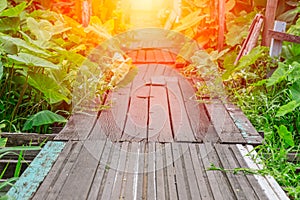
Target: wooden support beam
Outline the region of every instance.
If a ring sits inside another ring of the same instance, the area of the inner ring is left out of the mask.
[[[278,0],[268,0],[267,3],[265,16],[264,23],[263,36],[262,41],[262,45],[265,46],[270,46],[271,38],[268,33],[268,30],[273,29],[274,25],[276,10],[277,10]]]
[[[224,44],[224,40],[225,24],[225,0],[219,0],[219,26],[218,43],[218,49],[220,52],[223,48]]]
[[[274,58],[275,57],[279,57],[280,54],[282,49],[282,40],[279,40],[271,37],[272,39],[271,38],[270,52],[270,56]],[[286,22],[276,21],[275,22],[274,27],[274,31],[281,32],[285,32],[286,26]]]
[[[300,36],[293,35],[282,32],[275,31],[273,30],[269,30],[269,35],[270,37],[275,39],[277,40],[291,42],[296,43],[300,43]]]

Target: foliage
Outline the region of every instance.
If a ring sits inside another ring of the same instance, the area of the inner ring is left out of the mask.
[[[0,92],[0,128],[4,131],[13,131],[17,132],[21,130],[33,132],[49,133],[48,129],[33,125],[28,127],[28,122],[32,119],[43,116],[47,117],[49,113],[40,111],[47,110],[51,111],[51,115],[62,114],[66,118],[75,110],[97,99],[97,109],[102,109],[103,100],[105,92],[118,84],[133,67],[129,60],[125,63],[113,60],[113,53],[118,51],[122,54],[117,44],[113,44],[113,51],[110,46],[98,46],[103,42],[111,39],[114,28],[114,23],[111,19],[104,23],[96,16],[92,17],[89,25],[85,27],[70,17],[56,13],[52,11],[40,10],[28,11],[29,5],[22,3],[14,7],[9,4],[1,4],[0,21],[0,83],[1,87]],[[57,119],[50,122],[64,122],[67,120]],[[37,123],[48,128],[48,121],[44,123]],[[26,123],[26,127],[22,126]],[[15,22],[13,26],[10,25]]]

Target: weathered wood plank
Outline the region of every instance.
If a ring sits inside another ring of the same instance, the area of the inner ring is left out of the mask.
[[[120,155],[121,146],[120,143],[115,143],[112,147],[112,153],[111,162],[106,164],[106,170],[108,170],[108,171],[105,182],[103,180],[101,184],[102,185],[104,185],[103,192],[101,192],[99,193],[97,198],[100,198],[105,200],[111,198],[112,191],[113,193],[113,187],[115,182],[115,178],[118,171],[118,166]],[[118,192],[116,191],[114,191],[114,192]]]
[[[198,154],[197,150],[196,145],[189,145],[190,152],[191,154],[191,158],[193,166],[195,173],[195,177],[197,181],[200,193],[201,199],[210,200],[208,199],[213,199],[213,194],[210,188],[208,178],[205,171],[201,158],[199,161],[200,156]]]
[[[56,134],[46,134],[28,133],[12,133],[2,132],[0,135],[1,138],[7,138],[7,141],[6,146],[18,146],[27,145],[31,144],[33,146],[38,145],[46,141],[51,141],[58,135]]]
[[[276,31],[272,30],[267,31],[269,32],[269,36],[272,38],[276,39],[277,40],[291,42],[296,43],[300,43],[300,36],[293,35],[282,32],[279,32],[275,30]]]
[[[245,186],[245,182],[244,178],[245,179],[246,178],[241,175],[235,175],[231,172],[226,172],[228,173],[225,173],[231,185],[233,191],[238,199],[255,199],[257,198],[252,195],[255,195],[253,190],[248,191],[244,191],[244,189],[247,190],[247,188],[251,187],[247,182]],[[219,157],[223,167],[226,169],[233,169],[238,167],[235,162],[232,158],[231,152],[228,149],[229,145],[223,145],[217,144],[215,145],[216,151]],[[242,182],[243,179],[244,182]]]
[[[146,61],[146,51],[141,49],[139,50],[138,50],[136,62],[139,63],[145,63]]]
[[[228,112],[235,124],[237,126],[246,142],[249,144],[261,144],[263,140],[263,139],[253,126],[249,120],[242,111],[242,110],[233,104],[227,103],[229,104],[224,104]]]
[[[91,185],[94,179],[98,164],[100,160],[106,141],[102,140],[98,140],[96,141],[85,141],[77,159],[72,169],[58,196],[57,195],[57,199],[64,199],[62,200],[71,199],[84,199],[88,197]],[[80,177],[80,181],[78,181],[78,177]],[[111,143],[108,140],[107,143]]]
[[[84,140],[87,138],[91,131],[97,119],[97,112],[83,112],[81,113],[74,113],[69,120],[66,125],[63,129],[55,138],[55,140],[60,140],[65,141],[72,140],[76,141],[77,140]]]
[[[169,111],[167,97],[167,92],[165,87],[157,86],[151,86],[150,96],[149,121],[148,137],[148,141],[152,141],[169,142],[173,141],[173,136],[171,128],[170,121]]]
[[[151,81],[151,77],[155,75],[154,74],[156,70],[157,64],[149,64],[147,67],[147,71],[144,76],[143,79],[145,82],[146,83],[148,83],[148,85]]]
[[[183,165],[182,156],[181,147],[179,143],[172,143],[172,147],[174,163],[176,179],[176,185],[178,193],[177,192],[179,199],[191,199],[191,196],[187,179],[186,175],[183,173],[185,173]]]
[[[189,146],[193,144],[182,143],[184,144],[181,144],[182,152],[182,156],[184,165],[184,169],[187,175],[188,184],[190,192],[191,198],[194,199],[198,199],[201,197],[199,189],[199,187],[203,187],[202,185],[198,186],[198,181],[197,183],[195,171],[198,171],[199,169],[193,167],[192,161],[190,153]]]
[[[197,140],[198,141],[202,141],[208,130],[208,128],[210,124],[209,119],[207,115],[203,104],[199,104],[197,101],[195,94],[195,90],[192,86],[185,78],[178,74],[179,78],[179,84],[185,104],[190,123],[194,133]]]
[[[114,183],[111,196],[111,199],[121,199],[122,197],[122,185],[125,180],[123,179],[126,168],[126,162],[128,154],[127,155],[129,143],[128,142],[124,142],[123,141],[121,150],[120,155],[120,157],[118,165],[117,172]]]
[[[176,200],[178,199],[177,192],[175,177],[175,172],[173,156],[171,147],[171,143],[166,143],[164,146],[164,148],[166,156],[166,164],[167,178],[168,190],[166,194],[166,198],[169,199]]]
[[[278,58],[280,56],[282,49],[282,40],[278,40],[271,37],[270,54],[271,57],[274,58]],[[275,22],[274,27],[274,31],[281,32],[285,32],[286,28],[286,22],[276,21]],[[299,38],[299,44],[300,42],[300,36]]]
[[[68,142],[67,142],[65,147],[61,153],[60,154],[55,163],[41,184],[36,192],[33,197],[34,200],[45,199],[46,199],[49,191],[52,190],[54,183],[58,181],[57,178],[61,173],[65,167],[67,167],[66,163],[67,161],[72,159],[72,157],[76,157],[76,154],[78,154],[79,150],[81,147],[81,145],[75,142],[70,141]],[[76,152],[78,152],[77,153],[73,153]]]
[[[113,92],[108,94],[107,101],[110,102],[111,100],[111,108],[102,111],[98,119],[98,122],[100,126],[100,130],[96,129],[94,129],[90,136],[91,140],[99,138],[97,135],[101,134],[103,135],[104,134],[113,141],[119,141],[122,135],[123,130],[124,128],[127,115],[128,106],[130,101],[130,95],[131,85],[129,85],[124,88],[121,88]]]
[[[146,51],[146,62],[149,63],[155,63],[156,61],[155,54],[153,50],[149,49],[147,50]]]
[[[164,58],[163,62],[161,63],[175,63],[175,61],[171,55],[170,51],[169,53],[169,50],[165,49],[162,49],[161,52]]]
[[[31,163],[12,188],[8,191],[7,195],[12,198],[17,199],[30,199],[46,176],[49,172],[52,166],[61,152],[65,146],[65,142],[47,142],[46,144],[37,156]]]
[[[130,143],[130,151],[128,151],[129,157],[127,161],[128,163],[128,167],[126,171],[126,174],[124,178],[126,180],[126,184],[122,186],[125,187],[125,193],[123,197],[125,199],[131,200],[132,199],[136,199],[137,193],[137,182],[138,168],[139,158],[138,160],[139,152],[139,143]]]
[[[250,174],[246,174],[245,176],[246,176],[248,180],[256,194],[259,198],[260,199],[268,199],[263,189],[259,184],[258,180],[256,179],[254,175]],[[238,145],[230,145],[231,149],[232,148],[235,155],[239,163],[242,168],[249,168],[245,160],[245,157],[240,153],[240,149],[236,146],[240,146]]]
[[[127,56],[131,58],[133,63],[135,63],[137,61],[137,57],[138,51],[136,50],[131,50],[133,51],[126,52]]]
[[[156,49],[154,51],[155,58],[157,63],[165,63],[164,60],[163,53],[162,55],[161,50],[157,49]]]
[[[246,143],[245,139],[242,136],[239,129],[238,129],[227,111],[224,106],[220,101],[214,101],[210,104],[206,103],[205,105],[212,123],[213,124],[218,135],[222,143]]]
[[[152,199],[157,199],[156,192],[156,184],[155,167],[155,143],[151,142],[149,144],[148,142],[148,147],[147,156],[148,154],[147,163],[147,199],[151,200]]]
[[[172,124],[174,137],[176,141],[183,141],[192,142],[196,141],[193,130],[192,130],[188,116],[183,97],[178,84],[178,79],[177,77],[173,77],[171,78],[167,78],[167,91],[169,103],[170,110],[171,122]]]
[[[164,65],[158,64],[156,70],[154,74],[156,75],[154,76],[162,76],[164,73],[166,66]]]
[[[144,188],[145,182],[144,184],[145,178],[145,158],[146,154],[145,151],[146,147],[146,143],[144,142],[142,142],[140,143],[139,144],[138,161],[138,165],[137,174],[135,174],[134,180],[134,184],[137,185],[136,190],[136,199],[143,199],[144,197]]]
[[[147,140],[147,132],[148,114],[149,98],[150,92],[150,88],[149,86],[145,86],[136,90],[134,94],[131,94],[131,98],[129,108],[127,115],[126,122],[123,134],[121,140],[122,141],[140,141]]]
[[[155,157],[156,163],[155,165],[156,171],[155,170],[156,176],[155,174],[156,180],[156,193],[157,199],[161,199],[162,200],[166,199],[166,194],[165,194],[167,191],[167,183],[164,182],[165,178],[164,169],[165,166],[164,165],[163,159],[164,155],[162,151],[163,146],[159,143],[156,143]]]
[[[104,141],[101,141],[101,142],[104,147],[100,153],[99,151],[100,161],[101,162],[98,162],[96,167],[96,171],[93,177],[92,184],[91,182],[89,192],[87,198],[87,199],[94,200],[92,199],[97,199],[99,194],[101,194],[101,192],[99,191],[103,190],[104,185],[102,185],[102,182],[106,173],[106,165],[109,161],[110,157],[110,153],[113,145],[108,139],[104,145]]]
[[[269,185],[267,186],[271,187],[271,190],[277,195],[278,199],[285,200],[290,199],[287,196],[287,195],[280,186],[274,178],[275,177],[269,176],[271,175],[266,175],[265,178],[267,181]],[[248,155],[253,156],[251,157],[257,158],[257,154],[252,145],[246,145],[246,147],[248,151]],[[257,169],[263,169],[263,166],[260,164],[259,163],[255,163],[257,167]],[[260,162],[259,158],[257,161]],[[245,156],[244,153],[243,156]],[[250,161],[249,164],[251,163]]]
[[[269,33],[268,35],[268,30],[272,29],[274,25],[274,22],[277,8],[278,4],[278,0],[267,0],[266,10],[265,15],[264,22],[264,26],[262,36],[263,34],[262,41],[262,45],[265,46],[270,46],[271,39]]]

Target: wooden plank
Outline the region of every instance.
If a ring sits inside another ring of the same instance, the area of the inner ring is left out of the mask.
[[[160,49],[155,49],[154,52],[155,58],[157,63],[164,63],[164,57]]]
[[[279,199],[274,191],[270,186],[267,180],[263,176],[254,174],[254,176],[256,179],[258,183],[265,193],[268,199],[276,200]],[[249,155],[249,154],[248,150],[241,145],[237,145],[237,146],[240,151],[240,152],[244,158],[245,162],[246,162],[248,167],[252,169],[259,169],[259,168],[256,164],[251,158]]]
[[[199,185],[198,187],[198,181],[197,183],[196,175],[195,171],[198,171],[199,169],[193,167],[192,161],[190,153],[189,146],[194,144],[190,144],[184,143],[182,145],[181,143],[183,161],[184,165],[184,170],[186,171],[189,188],[191,194],[191,198],[194,199],[199,199],[199,197],[201,197],[199,189],[199,187],[202,187],[202,185]]]
[[[166,158],[166,164],[167,180],[168,190],[166,194],[166,199],[168,199],[177,200],[178,198],[177,194],[178,194],[176,186],[175,175],[175,171],[173,158],[171,146],[172,143],[168,143],[164,145],[165,149],[164,147]]]
[[[121,193],[122,189],[122,184],[124,181],[124,179],[123,179],[126,168],[126,164],[128,148],[128,142],[123,142],[122,145],[120,154],[120,158],[118,164],[117,172],[114,183],[111,196],[111,199],[121,199],[122,197]]]
[[[170,142],[174,141],[173,140],[173,136],[171,128],[170,120],[168,103],[167,98],[167,92],[165,87],[157,86],[151,86],[150,96],[149,115],[149,122],[148,137],[148,141]]]
[[[136,190],[136,199],[143,199],[144,197],[144,191],[143,191],[145,183],[144,184],[145,178],[144,174],[145,172],[145,157],[146,153],[145,151],[146,147],[146,143],[142,142],[139,143],[138,161],[138,170],[137,168],[138,173],[136,174],[135,175],[134,180],[134,184],[137,185]]]
[[[72,142],[72,148],[70,156],[68,156],[68,159],[64,161],[64,164],[58,169],[56,167],[52,168],[54,169],[53,173],[52,171],[50,171],[49,176],[50,177],[48,180],[48,176],[47,176],[45,181],[43,182],[51,181],[51,186],[52,187],[48,188],[45,187],[48,193],[47,194],[45,199],[53,199],[57,198],[58,195],[70,172],[76,160],[83,145],[82,142]]]
[[[270,46],[271,39],[268,33],[268,30],[272,29],[274,25],[274,22],[277,8],[278,4],[278,0],[267,0],[266,10],[265,15],[264,25],[262,41],[262,45],[265,46]]]
[[[159,143],[156,143],[156,148],[155,152],[156,162],[155,166],[156,170],[155,169],[156,185],[156,195],[157,199],[163,200],[167,198],[166,196],[167,188],[167,183],[165,183],[164,164],[163,159],[164,155],[162,151],[163,146]]]
[[[147,51],[146,49],[146,62],[149,63],[155,63],[156,61],[155,54],[153,50],[152,49],[148,49]]]
[[[149,86],[143,86],[145,87],[138,88],[135,92],[134,94],[131,94],[131,98],[125,125],[123,134],[121,140],[122,141],[140,141],[147,140],[147,132],[148,114],[149,110],[148,106],[149,102],[150,88]]]
[[[201,160],[199,160],[199,157],[197,152],[196,145],[193,144],[189,145],[192,163],[195,173],[195,177],[197,181],[200,193],[201,199],[203,199],[208,200],[213,199],[213,194],[210,188],[207,175],[206,174],[205,169]]]
[[[167,77],[170,77],[172,73],[174,70],[172,67],[173,66],[168,65],[167,64],[163,75]]]
[[[90,186],[89,192],[87,198],[87,199],[94,200],[92,199],[97,199],[99,194],[101,194],[101,189],[103,192],[104,185],[102,185],[102,182],[105,176],[107,167],[106,165],[109,161],[110,157],[110,153],[113,145],[109,140],[106,140],[105,147],[102,140],[101,142],[104,147],[101,151],[101,153],[99,150],[100,161],[99,161],[97,166],[96,167],[96,171],[94,176],[92,176],[93,178],[92,183],[88,186]]]
[[[234,193],[226,176],[224,173],[225,172],[217,171],[216,171],[215,175],[218,181],[218,183],[224,197],[224,199],[234,199],[235,197]],[[223,167],[214,148],[215,147],[211,144],[207,143],[205,145],[206,150],[210,163],[212,163],[217,167],[223,168]]]
[[[7,142],[6,145],[9,146],[18,146],[27,145],[31,144],[33,146],[38,145],[46,141],[51,141],[58,135],[56,134],[46,134],[28,133],[12,133],[2,132],[0,135],[1,138],[7,138]]]
[[[278,58],[280,56],[282,48],[282,40],[279,40],[272,38],[271,39],[270,52],[270,56],[273,58]],[[286,28],[286,22],[275,21],[274,27],[274,31],[281,32],[285,32]],[[299,38],[299,44],[300,42],[300,36]]]
[[[229,114],[222,103],[219,101],[215,100],[210,104],[205,104],[205,106],[208,112],[208,114],[222,143],[246,143],[239,130],[231,118]]]
[[[147,156],[148,154],[147,163],[147,199],[151,200],[152,199],[157,199],[156,192],[156,184],[155,167],[155,143],[151,142],[149,144],[148,142],[148,147]]]
[[[257,179],[256,179],[254,175],[250,174],[245,174],[248,180],[256,194],[259,198],[260,199],[268,199],[266,195],[264,190],[263,189],[259,184]],[[246,162],[244,157],[240,152],[240,151],[237,146],[240,146],[238,145],[230,145],[239,163],[242,168],[249,168],[249,167]]]
[[[269,30],[269,35],[270,37],[275,39],[276,40],[291,42],[296,43],[300,43],[300,36],[293,35],[282,32],[275,31],[271,30]]]
[[[176,180],[176,185],[178,193],[178,198],[181,199],[191,199],[191,196],[187,179],[186,175],[184,174],[185,172],[183,165],[181,148],[181,144],[177,143],[172,143],[172,147],[174,163]]]
[[[238,174],[234,174],[231,172],[224,173],[227,177],[235,194],[235,196],[239,199],[257,199],[255,193],[243,175]],[[231,169],[239,168],[241,167],[236,164],[236,160],[233,159],[232,154],[229,150],[229,145],[225,145],[215,144],[216,151],[219,157],[223,167],[226,169]]]
[[[106,164],[106,170],[108,170],[108,171],[105,182],[103,180],[101,185],[105,185],[104,186],[103,192],[98,193],[98,197],[96,198],[106,199],[110,199],[113,192],[117,192],[118,191],[113,191],[113,187],[115,182],[115,178],[118,171],[118,166],[120,155],[121,147],[120,143],[115,143],[112,148],[112,153],[111,162]]]
[[[85,112],[81,113],[74,113],[69,120],[66,125],[63,129],[55,138],[55,140],[60,140],[65,141],[72,140],[76,141],[77,140],[85,140],[89,135],[97,119],[97,112]]]
[[[79,151],[81,148],[81,144],[79,144],[75,142],[70,141],[68,142],[67,142],[65,147],[61,153],[60,154],[55,163],[41,184],[36,192],[33,197],[34,200],[45,199],[46,199],[49,191],[52,190],[53,186],[55,182],[59,181],[60,180],[56,180],[66,166],[67,161],[73,159],[78,155]]]
[[[8,196],[14,199],[27,199],[31,198],[38,188],[40,184],[44,179],[49,172],[52,166],[65,146],[65,142],[47,142],[46,144],[40,152],[27,168],[14,185],[7,193]]]
[[[138,51],[136,62],[139,63],[146,63],[146,51],[141,49],[139,50]]]
[[[104,134],[113,141],[119,141],[121,138],[122,134],[125,124],[127,113],[129,103],[130,99],[130,95],[131,85],[129,85],[124,88],[121,88],[113,92],[108,94],[107,101],[111,101],[111,103],[112,107],[109,109],[103,110],[100,115],[98,119],[98,123],[100,124],[100,130],[95,129],[91,134],[90,139],[90,140],[97,139],[99,134]]]
[[[263,140],[263,139],[253,126],[249,120],[242,111],[242,110],[233,104],[227,103],[229,104],[224,104],[230,115],[232,119],[240,131],[244,139],[245,139],[248,144],[261,144]]]
[[[163,59],[163,63],[175,63],[175,61],[172,56],[171,53],[172,52],[168,52],[170,51],[166,49],[162,49],[161,52],[163,56],[164,60]]]
[[[199,144],[201,145],[196,145],[199,149],[199,156],[200,154],[199,160],[203,162],[204,169],[206,170],[206,173],[211,190],[214,198],[219,200],[226,199],[224,195],[223,197],[223,192],[224,192],[219,182],[219,180],[217,174],[219,172],[213,171],[209,171],[207,170],[210,166],[211,163],[208,155],[210,152],[206,150],[205,145],[206,144]]]
[[[167,78],[167,91],[170,109],[170,114],[174,137],[176,141],[185,141],[192,142],[196,141],[193,130],[192,130],[188,116],[186,108],[184,104],[184,99],[183,99],[181,91],[178,84],[178,79],[177,77],[173,77],[171,78]]]
[[[207,133],[210,123],[209,119],[207,115],[203,104],[199,104],[195,96],[195,91],[191,84],[183,77],[180,75],[178,75],[179,79],[179,84],[182,94],[190,122],[192,128],[194,133],[197,140],[198,141],[202,141],[204,137]]]
[[[278,183],[274,178],[275,177],[269,176],[271,175],[266,175],[265,178],[268,182],[273,191],[275,192],[279,199],[284,200],[285,200],[289,199],[287,195],[283,190]],[[257,158],[257,154],[252,145],[248,145],[246,146],[247,148],[249,153],[247,153],[253,157]],[[259,169],[263,169],[263,168],[262,164],[258,164],[262,162],[260,162],[259,157],[256,164]]]
[[[87,198],[90,190],[91,185],[93,181],[101,155],[105,145],[106,141],[99,140],[97,141],[85,141],[77,159],[74,166],[70,172],[68,177],[61,190],[56,199],[83,199]],[[80,181],[78,181],[78,177],[80,177]]]
[[[161,64],[158,64],[156,70],[154,74],[156,75],[154,76],[162,76],[164,73],[166,66]]]
[[[154,74],[156,70],[157,64],[149,64],[147,68],[147,70],[143,78],[143,79],[145,82],[146,83],[150,84],[151,82],[151,77],[155,75]]]

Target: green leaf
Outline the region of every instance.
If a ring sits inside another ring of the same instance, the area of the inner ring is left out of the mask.
[[[1,0],[0,3],[0,12],[2,12],[6,7],[7,9],[7,0]]]
[[[2,154],[6,152],[15,151],[24,151],[37,150],[41,150],[41,147],[39,146],[18,146],[14,147],[7,147],[0,149],[0,154]]]
[[[7,18],[7,17],[5,18],[0,18],[0,32],[10,31],[14,31],[19,29],[20,22],[20,18],[18,17],[13,17]]]
[[[24,64],[28,66],[42,67],[47,68],[57,69],[61,68],[57,65],[56,65],[49,61],[39,57],[26,53],[20,53],[17,55],[8,55],[9,58],[12,59],[17,62]]]
[[[7,142],[7,138],[0,138],[0,148],[1,148],[5,147]]]
[[[286,126],[282,125],[280,125],[279,129],[277,126],[275,127],[277,130],[280,137],[284,142],[285,144],[290,146],[293,147],[295,145],[292,133],[289,131],[288,131]]]
[[[122,80],[116,85],[119,87],[124,87],[133,81],[134,77],[138,74],[138,69],[139,68],[135,67],[131,69],[126,75],[123,80]]]
[[[287,73],[288,75],[286,68],[285,70],[286,65],[285,64],[280,62],[278,65],[278,68],[277,68],[269,79],[267,79],[267,82],[266,86],[269,87],[281,82],[287,78]]]
[[[40,126],[45,125],[52,124],[56,122],[59,123],[64,123],[68,121],[63,117],[57,114],[47,110],[42,110],[44,111],[41,111],[32,116],[25,122],[24,126],[23,131],[26,131],[31,129],[35,126]]]
[[[46,20],[42,20],[39,22],[37,22],[34,18],[30,17],[28,17],[27,20],[27,25],[30,31],[36,36],[37,40],[45,41],[49,41],[50,40],[52,36],[51,31],[53,29],[53,25],[48,21]]]
[[[14,7],[6,9],[7,10],[2,11],[2,13],[0,13],[0,16],[3,17],[16,17],[20,15],[22,11],[23,12],[24,11],[27,5],[26,2],[23,2]]]
[[[298,103],[294,100],[285,105],[281,106],[276,114],[276,117],[280,117],[286,115],[288,113],[293,112],[296,108],[300,106],[300,103]]]
[[[29,78],[28,79],[28,84],[42,92],[45,96],[47,101],[51,104],[57,103],[64,100],[65,102],[69,103],[70,100],[61,92],[62,90],[61,86],[53,79],[44,74],[30,74]]]
[[[292,85],[291,88],[290,88],[293,100],[297,102],[298,103],[300,103],[300,79]]]
[[[18,50],[16,45],[9,41],[4,41],[0,46],[2,48],[1,51],[3,48],[3,52],[7,53],[8,54],[17,54]]]
[[[3,75],[3,65],[1,61],[0,62],[0,81]]]

